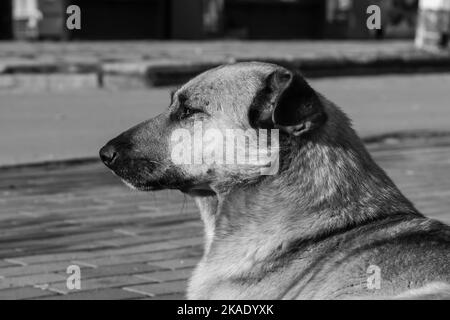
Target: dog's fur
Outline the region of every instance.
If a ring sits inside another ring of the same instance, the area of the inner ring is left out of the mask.
[[[205,225],[206,242],[204,255],[190,281],[187,297],[194,299],[312,299],[444,297],[449,292],[450,268],[450,228],[442,223],[428,219],[421,215],[373,160],[352,128],[347,117],[339,108],[312,89],[300,75],[277,65],[255,62],[221,66],[197,76],[175,92],[167,112],[127,131],[111,141],[101,151],[102,160],[118,175],[129,184],[141,190],[177,189],[194,197]],[[242,128],[279,128],[280,132],[279,173],[263,176],[253,167],[217,165],[175,165],[170,159],[170,134],[177,128],[185,128],[193,132],[193,120],[202,120],[205,128]],[[370,265],[379,266],[381,273],[381,288],[369,289],[366,281],[370,275],[367,270]]]

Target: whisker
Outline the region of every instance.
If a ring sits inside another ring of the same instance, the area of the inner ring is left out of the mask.
[[[183,201],[180,213],[181,215],[184,214],[185,209],[186,207],[186,203],[187,199],[185,194],[183,194]]]

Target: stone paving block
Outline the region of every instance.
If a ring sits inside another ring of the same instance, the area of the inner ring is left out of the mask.
[[[97,268],[93,269],[86,269],[81,271],[81,278],[84,279],[99,278],[104,277],[124,275],[132,275],[151,272],[156,271],[160,271],[165,268],[157,266],[150,265],[146,263],[128,263],[126,264],[122,264],[111,266],[101,266]],[[0,284],[1,286],[1,279]]]
[[[117,288],[132,285],[155,282],[156,281],[134,277],[130,275],[124,276],[112,276],[89,279],[84,280],[81,278],[81,290],[70,290],[68,289],[65,281],[63,282],[54,283],[50,284],[47,290],[65,294],[84,291],[103,289],[110,288]]]
[[[70,292],[64,295],[46,296],[38,299],[49,300],[120,300],[139,299],[147,296],[137,293],[128,291],[118,288],[109,288],[107,289],[94,290],[86,291],[74,292]]]
[[[34,275],[30,275],[0,279],[0,290],[13,287],[21,287],[33,285],[46,284],[53,282],[63,281],[67,279],[67,275],[49,274],[38,274]]]
[[[58,252],[60,253],[44,254],[40,254],[25,256],[21,256],[19,260],[30,266],[34,264],[38,265],[40,264],[47,263],[50,261],[54,262],[69,261],[74,260],[81,259],[85,256],[86,252]]]
[[[153,280],[161,283],[178,280],[185,280],[185,281],[191,276],[194,269],[192,268],[184,268],[182,269],[173,270],[167,271],[159,271],[139,274],[135,274],[134,276],[140,278],[149,280]]]
[[[147,250],[142,250],[143,252],[133,253],[124,251],[118,252],[112,252],[109,250],[104,250],[92,252],[63,253],[46,255],[39,255],[27,257],[20,257],[20,261],[33,265],[45,264],[46,262],[51,261],[69,264],[75,260],[82,261],[89,264],[100,266],[123,264],[141,262],[146,262],[158,260],[171,259],[177,257],[199,256],[203,253],[203,249],[201,245],[198,246],[167,250],[168,251],[155,251],[145,252]]]
[[[26,263],[18,259],[5,259],[3,260],[5,264],[3,267],[7,268],[8,267],[19,266],[23,266],[27,265]],[[8,263],[9,265],[9,266],[7,265]]]
[[[185,268],[189,267],[193,267],[197,265],[200,259],[196,258],[182,258],[180,259],[175,259],[162,261],[148,262],[152,265],[156,266],[173,270]]]
[[[167,250],[187,248],[195,247],[203,244],[203,237],[197,237],[192,239],[184,239],[155,243],[138,245],[124,248],[115,248],[98,251],[88,252],[63,252],[56,254],[48,254],[20,257],[20,261],[31,265],[48,261],[52,261],[83,260],[87,262],[89,258],[95,258],[120,255],[125,255],[145,253],[155,252]]]
[[[203,236],[201,237],[192,237],[187,239],[183,239],[173,240],[167,242],[168,248],[172,249],[185,247],[190,246],[194,246],[203,245],[204,243],[204,238]]]
[[[136,299],[143,300],[186,300],[186,295],[183,293],[174,293],[176,294],[159,295],[152,297],[149,296],[144,298],[138,298]]]
[[[34,265],[14,267],[0,268],[0,275],[6,278],[8,277],[28,275],[42,274],[51,273],[59,271],[64,271],[72,264],[68,263],[53,263],[51,262],[47,264]],[[80,266],[80,268],[88,268],[85,266]]]
[[[55,293],[47,291],[32,287],[23,287],[19,288],[15,288],[0,290],[0,300],[11,300],[28,299],[42,297],[47,297],[55,295]]]
[[[168,240],[166,241],[183,239],[189,237],[195,237],[202,236],[203,228],[197,228],[191,229],[185,228],[187,229],[176,232],[168,232],[165,234],[157,234],[145,236],[140,235],[132,237],[120,237],[106,241],[103,241],[103,243],[114,246],[118,247],[123,246],[137,245],[145,243],[159,242],[161,241]]]
[[[145,294],[151,297],[161,295],[165,295],[179,293],[185,293],[187,286],[187,281],[174,281],[170,282],[151,284],[147,284],[143,285],[131,286],[124,287],[124,290],[130,291],[132,292]]]
[[[2,260],[0,260],[0,269],[2,268],[15,266],[15,264],[13,264],[13,263]]]
[[[179,249],[166,250],[162,251],[143,253],[131,254],[127,254],[108,256],[102,256],[97,258],[89,259],[85,259],[81,261],[94,264],[98,266],[111,266],[121,264],[144,262],[147,262],[151,264],[152,261],[156,261],[167,260],[175,258],[200,257],[204,249],[198,246],[196,247],[191,247]]]
[[[122,248],[105,250],[104,253],[113,255],[128,254],[138,253],[153,252],[175,249],[191,247],[198,245],[203,243],[203,237],[194,237],[196,238],[183,239],[152,243]],[[87,253],[86,256],[95,256],[95,253]]]

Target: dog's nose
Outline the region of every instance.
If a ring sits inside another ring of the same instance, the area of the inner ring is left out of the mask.
[[[104,164],[109,167],[113,165],[115,161],[118,157],[118,153],[115,148],[114,146],[108,144],[101,148],[101,149],[99,153],[101,159]]]

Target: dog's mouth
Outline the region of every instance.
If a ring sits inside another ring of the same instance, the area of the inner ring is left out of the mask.
[[[165,187],[152,184],[148,183],[133,182],[125,179],[123,178],[121,178],[122,181],[125,185],[134,190],[142,191],[146,192],[155,191],[166,189]]]
[[[216,195],[216,192],[214,191],[206,185],[193,185],[189,183],[186,183],[182,185],[166,185],[156,182],[147,183],[135,182],[131,182],[127,180],[122,178],[123,183],[132,189],[145,192],[158,191],[168,189],[173,189],[178,190],[190,196],[195,197],[207,197]]]
[[[162,175],[159,177],[155,177],[154,175],[132,174],[127,170],[111,170],[113,174],[120,178],[125,185],[134,190],[147,192],[165,190],[167,189],[178,190],[190,196],[201,197],[216,195],[215,191],[213,191],[208,183],[200,183],[191,179],[185,179],[184,177],[174,173],[170,174]]]
[[[110,167],[110,171],[122,181],[125,185],[131,189],[135,190],[144,191],[156,191],[166,189],[168,189],[168,187],[160,183],[156,180],[152,179],[143,174],[136,174],[131,172],[125,168],[119,168],[111,169]]]
[[[116,173],[115,174],[119,176],[123,183],[132,189],[135,190],[147,192],[152,191],[158,191],[168,189],[181,189],[180,183],[173,181],[168,181],[164,179],[147,179],[140,177],[125,177]]]
[[[207,197],[216,195],[216,192],[210,188],[208,184],[194,184],[191,182],[183,182],[179,181],[176,183],[168,183],[164,181],[150,181],[144,182],[136,181],[132,181],[122,178],[121,179],[126,185],[132,189],[145,192],[158,191],[168,189],[178,190],[190,196],[195,197]]]
[[[195,184],[178,189],[182,192],[194,197],[204,197],[215,196],[216,192],[211,188],[209,184],[205,183],[201,183],[203,184]]]

